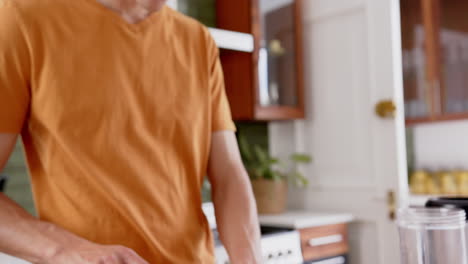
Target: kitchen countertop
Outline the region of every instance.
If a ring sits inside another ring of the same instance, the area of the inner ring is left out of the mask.
[[[344,213],[328,213],[305,211],[289,211],[282,214],[274,215],[259,215],[260,224],[264,226],[278,227],[282,228],[299,229],[346,223],[352,222],[354,219],[353,215]],[[0,263],[5,264],[26,264],[29,263],[0,253]],[[204,205],[204,210],[212,211],[212,205]]]
[[[6,255],[2,253],[0,253],[0,263],[3,264],[32,264],[23,260]]]
[[[342,213],[328,213],[305,211],[289,211],[284,213],[276,215],[260,215],[259,220],[261,225],[295,229],[299,229],[315,227],[338,224],[347,223],[354,221],[354,216],[350,214]]]

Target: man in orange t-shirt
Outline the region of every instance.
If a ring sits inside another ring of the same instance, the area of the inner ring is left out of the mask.
[[[0,194],[0,251],[35,263],[54,264],[171,264],[214,264],[212,236],[202,211],[200,191],[204,177],[207,173],[213,187],[213,196],[221,238],[234,264],[260,263],[259,234],[255,205],[247,175],[241,162],[225,92],[217,47],[206,28],[195,21],[167,7],[163,0],[0,0],[0,170],[4,167],[19,134],[23,140],[39,219],[32,217],[7,197]]]

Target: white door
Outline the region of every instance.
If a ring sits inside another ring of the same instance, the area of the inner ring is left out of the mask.
[[[270,138],[271,152],[282,156],[295,151],[309,152],[314,158],[313,163],[300,169],[310,178],[310,186],[304,190],[290,191],[290,207],[315,211],[351,212],[358,219],[350,226],[351,264],[392,264],[399,263],[398,239],[396,225],[389,217],[387,202],[387,192],[394,192],[398,204],[402,205],[407,199],[408,193],[406,163],[400,35],[399,0],[304,0],[304,35],[307,120],[290,123],[274,123],[270,125]],[[374,108],[378,101],[392,99],[398,109],[395,118],[381,119],[375,113]]]

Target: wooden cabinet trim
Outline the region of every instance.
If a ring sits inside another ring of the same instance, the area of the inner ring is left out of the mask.
[[[294,118],[305,118],[305,94],[304,87],[305,83],[304,78],[304,62],[303,60],[304,56],[303,41],[304,43],[303,32],[303,15],[302,10],[303,4],[303,0],[295,0],[295,18],[296,40],[296,64],[297,68],[296,70],[297,88],[298,104],[297,108],[300,112],[299,116]]]
[[[275,120],[279,121],[284,120],[288,120],[292,118],[295,119],[300,119],[304,118],[304,112],[296,107],[288,106],[257,106],[255,112],[255,119],[258,120],[265,120],[263,121],[271,120]]]
[[[406,125],[408,126],[420,124],[425,123],[431,123],[449,121],[465,120],[468,119],[468,113],[461,113],[457,114],[446,114],[438,116],[430,117],[413,118],[409,119],[406,120]]]
[[[422,9],[423,21],[425,36],[426,66],[426,91],[427,89],[426,98],[426,102],[429,107],[429,116],[441,115],[443,107],[442,105],[441,76],[442,77],[440,63],[441,59],[440,54],[440,16],[440,11],[439,0],[420,0]]]

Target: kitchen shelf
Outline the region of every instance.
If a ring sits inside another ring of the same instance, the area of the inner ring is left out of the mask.
[[[209,28],[210,32],[212,35],[219,48],[224,49],[244,52],[248,52],[250,53],[254,51],[254,38],[252,34],[238,32],[213,28]]]
[[[442,116],[429,117],[425,117],[408,119],[406,121],[406,125],[408,126],[420,124],[430,123],[448,121],[453,121],[464,120],[468,119],[468,113],[461,113],[457,114],[446,114]]]
[[[209,30],[219,48],[229,50],[239,51],[244,52],[248,52],[250,53],[254,51],[254,38],[252,34],[250,34],[221,29],[215,28],[210,27]],[[178,11],[178,0],[168,0],[167,3],[168,6]]]

